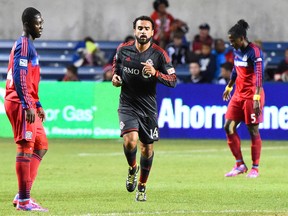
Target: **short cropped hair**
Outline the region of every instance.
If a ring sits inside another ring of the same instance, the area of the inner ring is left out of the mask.
[[[41,14],[38,10],[32,7],[29,7],[25,9],[22,14],[22,22],[23,24],[27,22],[28,23],[29,23],[34,19],[36,15]]]
[[[136,24],[138,20],[141,20],[150,21],[152,25],[152,29],[153,31],[155,26],[154,22],[151,17],[147,16],[143,16],[145,15],[138,17],[133,21],[133,29],[136,29]]]

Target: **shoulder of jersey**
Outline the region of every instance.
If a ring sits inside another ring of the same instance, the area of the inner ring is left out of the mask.
[[[129,42],[124,42],[119,45],[117,49],[119,50],[121,48],[134,45],[134,41],[127,41]]]

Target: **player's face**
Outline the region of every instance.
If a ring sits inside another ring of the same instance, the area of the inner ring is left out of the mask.
[[[157,9],[158,12],[162,14],[165,14],[166,12],[166,5],[162,3],[161,5],[160,3]]]
[[[150,21],[144,20],[138,20],[136,23],[136,27],[134,31],[134,36],[135,36],[137,41],[142,45],[146,44],[151,41],[151,37],[153,36],[154,32],[154,30],[152,28],[152,23]]]
[[[236,38],[232,36],[234,35],[229,34],[228,38],[229,37],[230,44],[233,48],[238,49],[242,47],[244,43],[244,38],[242,37],[238,37]]]
[[[29,29],[29,33],[33,38],[33,39],[41,37],[43,29],[43,25],[44,21],[41,15],[42,14],[37,14],[37,16],[36,14],[34,18],[28,25]]]
[[[199,64],[197,63],[190,63],[189,67],[189,71],[191,75],[196,76],[197,76],[201,73]]]

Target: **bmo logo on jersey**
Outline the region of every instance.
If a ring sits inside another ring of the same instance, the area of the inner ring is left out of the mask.
[[[137,68],[131,68],[126,66],[124,67],[123,68],[123,72],[126,73],[134,75],[138,75],[140,74],[140,70]],[[151,74],[146,73],[144,69],[144,66],[141,72],[142,76],[145,78],[150,78],[151,76]],[[150,59],[149,58],[146,62],[147,64],[154,65],[152,60]]]
[[[140,70],[136,68],[123,67],[123,72],[130,74],[139,75],[140,74]]]

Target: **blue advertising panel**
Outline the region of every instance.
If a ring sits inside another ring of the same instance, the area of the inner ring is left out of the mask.
[[[159,116],[158,120],[161,138],[191,138],[222,139],[226,137],[223,127],[225,120],[225,115],[227,108],[228,102],[222,100],[222,96],[225,86],[221,85],[205,84],[179,84],[176,88],[172,89],[162,85],[158,85],[158,92],[157,96]],[[279,140],[288,140],[288,84],[282,83],[266,83],[264,86],[266,98],[265,106],[263,111],[264,121],[260,126],[260,131],[262,139]],[[238,132],[241,138],[248,139],[250,138],[245,124],[242,122],[238,129]]]

